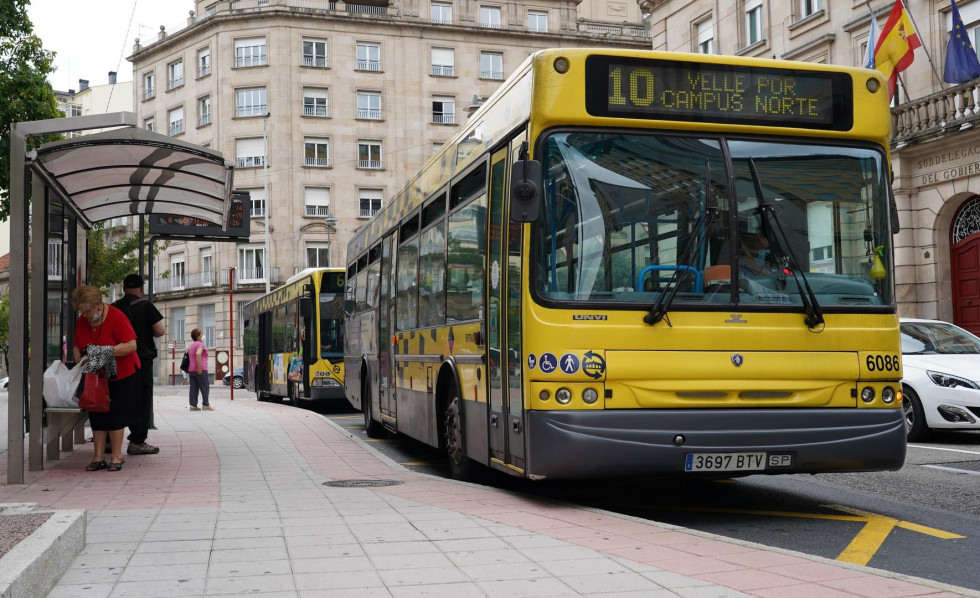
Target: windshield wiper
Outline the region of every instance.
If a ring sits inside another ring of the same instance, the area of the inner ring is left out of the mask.
[[[792,266],[790,272],[793,276],[806,316],[804,322],[810,329],[825,323],[821,308],[799,261],[796,257],[778,218],[773,205],[766,202],[764,194],[753,159],[749,158],[749,165],[756,190],[762,203],[759,208],[765,218],[773,223],[780,238],[776,238],[776,244],[780,250],[784,250]],[[784,274],[785,268],[780,264],[780,273]],[[799,284],[802,278],[803,285]]]
[[[648,313],[643,317],[644,322],[652,326],[666,318],[668,326],[672,326],[667,315],[669,308],[679,289],[679,276],[682,271],[686,273],[690,269],[681,266],[688,262],[689,256],[698,254],[709,235],[710,227],[718,212],[717,208],[709,207],[711,194],[711,181],[710,164],[706,159],[705,164],[705,181],[706,185],[705,196],[705,210],[694,225],[695,235],[689,238],[682,253],[678,255],[677,266],[668,282],[665,290],[661,292],[654,304],[649,308]]]

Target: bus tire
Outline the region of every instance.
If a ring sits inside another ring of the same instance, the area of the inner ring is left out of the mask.
[[[907,441],[912,442],[917,442],[927,440],[931,434],[925,419],[924,411],[922,407],[921,402],[914,390],[907,385],[903,385],[903,403],[902,407],[907,431]]]
[[[384,437],[385,433],[384,427],[377,421],[372,418],[372,405],[370,391],[370,381],[364,380],[362,384],[362,390],[361,397],[365,431],[368,438],[377,439]]]
[[[475,463],[466,456],[466,441],[462,402],[459,391],[454,383],[446,408],[444,420],[445,442],[445,448],[451,475],[454,479],[464,481],[472,479],[474,474]]]
[[[299,394],[300,390],[300,384],[294,383],[289,383],[289,392],[288,401],[291,406],[296,407],[300,406]]]

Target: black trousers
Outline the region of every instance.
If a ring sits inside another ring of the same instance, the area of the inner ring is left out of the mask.
[[[141,366],[137,373],[139,391],[137,399],[131,412],[131,417],[129,425],[130,433],[127,439],[133,444],[143,444],[147,438],[153,410],[153,360],[145,360],[141,358]]]

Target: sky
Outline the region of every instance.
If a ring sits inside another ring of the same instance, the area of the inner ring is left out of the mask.
[[[165,26],[168,32],[175,31],[186,26],[189,11],[194,9],[194,0],[32,0],[27,10],[35,32],[41,39],[46,50],[56,52],[55,63],[57,70],[48,77],[53,88],[58,91],[79,90],[78,79],[87,79],[92,86],[108,84],[108,71],[117,71],[117,82],[133,81],[131,64],[125,58],[132,54],[134,39],[138,37],[144,42],[155,41],[161,25]]]

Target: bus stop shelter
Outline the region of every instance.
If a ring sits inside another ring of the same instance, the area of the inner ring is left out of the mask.
[[[181,214],[227,227],[232,206],[233,165],[216,151],[138,128],[135,112],[105,114],[11,124],[10,245],[10,351],[9,355],[7,484],[24,484],[24,421],[26,408],[29,422],[27,463],[31,471],[43,469],[42,419],[43,415],[42,380],[49,358],[52,330],[57,329],[56,343],[60,347],[62,334],[70,334],[74,327],[74,313],[66,303],[72,289],[88,280],[88,268],[84,262],[85,246],[77,241],[77,230],[87,230],[99,222],[115,218],[159,214]],[[49,281],[47,252],[51,238],[60,238],[65,267],[58,282]],[[28,152],[28,139],[46,135],[100,129],[111,130],[48,143]],[[49,284],[61,284],[57,314],[49,298]]]

